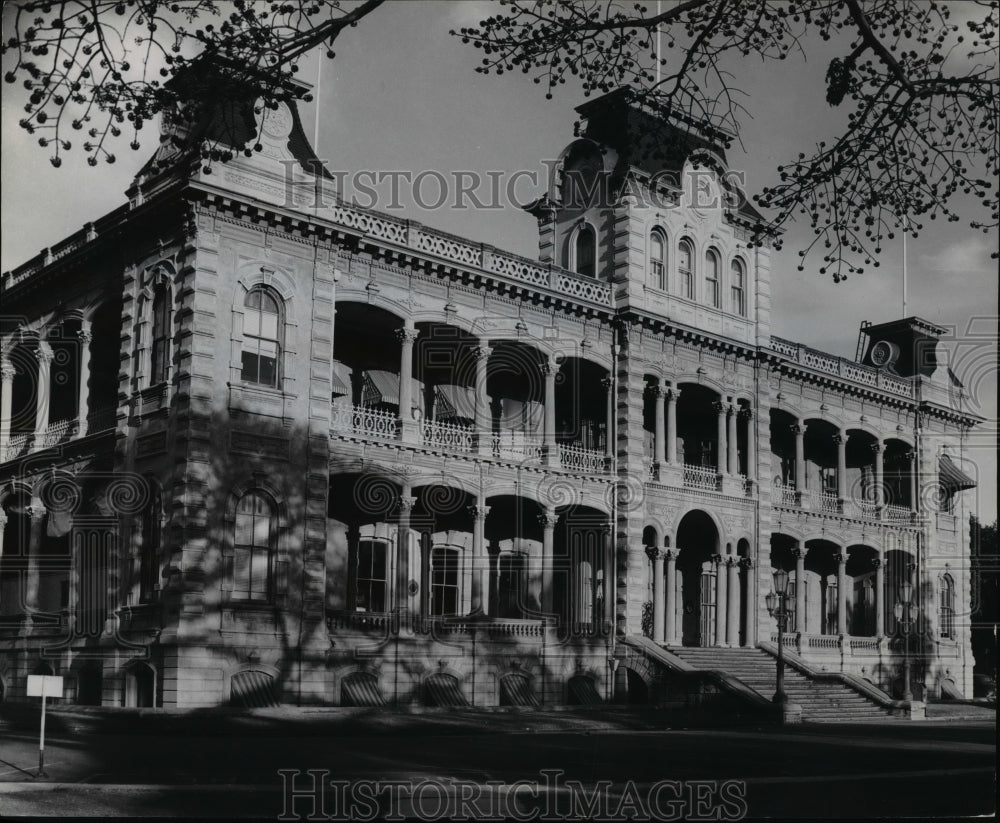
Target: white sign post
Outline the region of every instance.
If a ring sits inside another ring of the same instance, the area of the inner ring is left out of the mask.
[[[27,686],[27,696],[40,696],[42,701],[39,750],[39,765],[37,777],[48,777],[44,769],[44,751],[46,708],[46,696],[63,697],[63,677],[59,676],[39,675],[29,675]]]

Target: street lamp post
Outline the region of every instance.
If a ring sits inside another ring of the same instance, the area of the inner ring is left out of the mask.
[[[801,721],[801,707],[790,702],[784,688],[784,650],[783,646],[784,634],[788,618],[787,599],[788,572],[782,569],[777,569],[773,575],[773,589],[766,595],[765,600],[769,614],[776,619],[778,630],[778,641],[776,679],[776,690],[772,701],[781,708],[782,722],[788,723]]]
[[[785,570],[777,570],[774,574],[774,589],[765,596],[768,611],[771,616],[776,618],[778,629],[778,650],[777,657],[776,690],[773,699],[775,703],[784,706],[787,702],[787,695],[784,690],[784,673],[783,636],[787,620],[786,593],[788,574]]]
[[[913,696],[911,691],[910,668],[910,663],[908,651],[910,633],[913,622],[911,612],[913,585],[907,580],[900,587],[899,598],[894,607],[894,614],[903,635],[904,662],[903,666],[904,680],[904,690],[903,699],[908,703],[912,703]]]

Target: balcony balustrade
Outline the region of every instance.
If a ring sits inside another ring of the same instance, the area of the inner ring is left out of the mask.
[[[334,405],[331,423],[332,430],[337,433],[345,433],[379,439],[397,439],[399,430],[399,419],[394,413],[360,406]]]
[[[712,491],[717,491],[719,487],[719,474],[712,468],[693,465],[684,465],[683,482],[684,487]]]
[[[828,493],[819,493],[816,497],[817,506],[818,510],[826,513],[841,514],[841,504],[837,495]]]
[[[885,517],[888,521],[903,522],[910,522],[912,514],[910,507],[891,504],[884,507]]]
[[[80,432],[77,417],[51,422],[37,438],[33,432],[23,431],[11,433],[5,446],[0,449],[0,462],[5,462],[19,458],[32,451],[38,451],[70,442],[83,436]],[[87,434],[92,435],[113,429],[117,421],[117,406],[110,406],[92,412],[88,418]]]
[[[46,448],[57,445],[71,437],[77,422],[75,418],[71,418],[54,422],[50,424],[42,435],[39,443],[36,444],[36,448]]]
[[[605,471],[607,458],[603,452],[587,449],[580,446],[565,444],[559,444],[559,451],[560,466],[564,469],[589,473],[601,473]]]
[[[2,457],[5,462],[19,457],[28,451],[30,440],[32,436],[30,432],[12,433],[4,450]]]
[[[425,420],[422,424],[422,441],[425,446],[436,449],[464,452],[473,452],[476,446],[474,430],[470,426]]]
[[[777,503],[783,506],[799,506],[799,497],[796,489],[793,485],[787,484],[776,484],[775,488]]]
[[[544,448],[541,443],[527,441],[523,432],[506,431],[492,434],[492,453],[494,457],[518,460],[541,460],[544,455]]]

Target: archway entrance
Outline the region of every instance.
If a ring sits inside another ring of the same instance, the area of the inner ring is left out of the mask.
[[[712,520],[705,512],[696,510],[685,515],[677,530],[677,546],[680,551],[678,562],[678,574],[681,580],[682,628],[682,644],[686,646],[713,646],[716,635],[716,619],[717,567],[713,561],[713,556],[719,554],[719,537],[717,528]]]

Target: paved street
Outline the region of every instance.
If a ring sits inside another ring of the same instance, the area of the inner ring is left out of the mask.
[[[327,780],[411,780],[464,781],[482,786],[502,780],[508,793],[513,782],[524,779],[541,785],[534,793],[522,789],[517,801],[523,811],[562,791],[542,770],[560,770],[558,781],[578,781],[589,792],[602,780],[609,781],[612,811],[631,780],[643,796],[660,781],[692,781],[735,780],[748,817],[862,817],[990,814],[994,807],[995,724],[984,720],[770,728],[749,726],[730,729],[663,728],[654,714],[603,713],[515,713],[483,716],[473,713],[355,715],[348,719],[325,716],[247,716],[228,721],[225,732],[165,734],[59,734],[49,740],[45,757],[49,779],[35,780],[0,762],[0,815],[77,815],[277,818],[285,797],[279,769],[302,769],[297,789],[309,788],[308,768],[328,770]],[[23,730],[5,733],[0,745],[0,760],[32,770],[37,766],[37,737]],[[325,814],[337,816],[336,798],[330,793]],[[304,818],[310,812],[309,797],[294,808]]]

